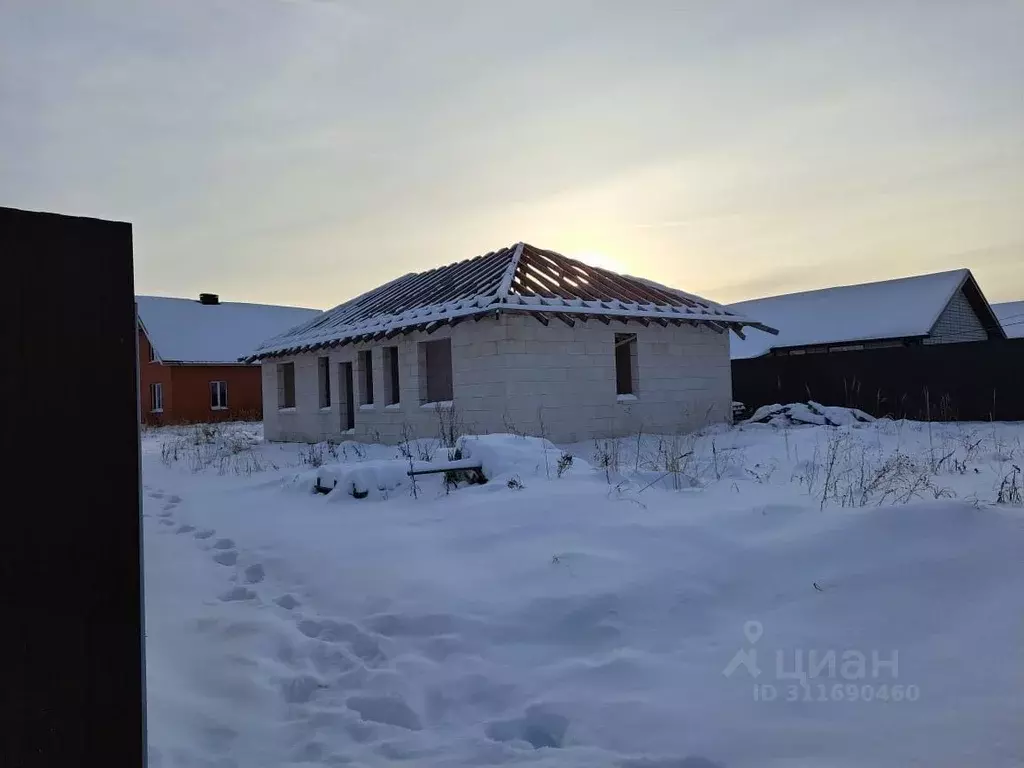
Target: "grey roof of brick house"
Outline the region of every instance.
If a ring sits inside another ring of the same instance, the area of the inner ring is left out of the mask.
[[[285,306],[230,302],[207,304],[191,299],[154,296],[136,296],[139,321],[159,359],[164,362],[233,364],[252,353],[264,339],[287,330],[320,314],[320,310]]]

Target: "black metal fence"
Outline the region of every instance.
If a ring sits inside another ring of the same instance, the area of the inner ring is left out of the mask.
[[[769,404],[814,400],[824,404],[857,407],[873,415],[900,418],[942,420],[1024,420],[1024,338],[966,343],[911,346],[828,353],[763,357],[732,361],[733,397],[750,408]]]
[[[5,354],[0,367],[0,453],[3,457],[3,535],[0,539],[0,579],[6,628],[0,638],[0,655],[5,665],[0,707],[6,714],[0,746],[0,765],[24,768],[79,765],[134,766],[144,765],[144,681],[140,539],[139,421],[132,232],[130,224],[0,208],[0,253],[4,299],[0,309],[0,338]]]

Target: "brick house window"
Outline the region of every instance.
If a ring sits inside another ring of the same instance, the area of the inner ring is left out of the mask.
[[[150,343],[147,342],[148,350],[148,354],[149,362],[156,362],[157,358],[154,346]]]
[[[210,381],[211,407],[212,410],[224,410],[228,408],[227,391],[227,381]]]
[[[451,401],[453,397],[453,375],[451,343],[449,338],[435,341],[420,342],[418,346],[420,378],[420,397],[421,403],[431,403]]]
[[[153,383],[149,385],[150,389],[150,403],[152,412],[158,413],[163,411],[163,402],[162,383]]]
[[[400,380],[399,349],[396,345],[384,349],[385,372],[387,383],[386,404],[391,405],[400,404]]]
[[[295,408],[295,366],[293,361],[288,363],[281,363],[277,365],[278,405],[278,409]]]
[[[361,385],[360,400],[360,405],[371,405],[374,403],[373,380],[372,355],[372,349],[358,352],[358,357],[359,373]]]
[[[320,408],[327,408],[331,407],[330,361],[328,357],[319,357],[318,362],[319,392],[319,402]]]
[[[614,340],[615,358],[616,395],[636,395],[638,374],[637,365],[637,339],[636,334],[615,334]]]

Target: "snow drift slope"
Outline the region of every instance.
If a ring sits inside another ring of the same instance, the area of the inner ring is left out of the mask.
[[[186,748],[189,764],[246,765],[316,764],[473,766],[507,764],[645,768],[789,765],[1017,765],[1024,754],[1020,616],[1024,613],[1024,523],[1019,510],[942,500],[860,509],[826,508],[780,486],[736,478],[698,492],[671,493],[655,489],[626,498],[611,491],[600,473],[558,480],[532,474],[521,491],[496,482],[437,497],[340,506],[247,480],[187,475],[147,462],[146,483],[184,497],[168,511],[165,499],[147,499],[148,597],[152,747],[167,766]],[[202,671],[226,664],[249,670],[232,686],[205,679]],[[745,665],[723,674],[738,652],[756,652],[756,680]],[[185,568],[191,602],[171,587]],[[756,440],[782,440],[766,430]],[[802,668],[806,686],[791,675]]]

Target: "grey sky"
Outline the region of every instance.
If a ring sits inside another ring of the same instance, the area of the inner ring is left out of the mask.
[[[969,265],[991,300],[1024,298],[1024,0],[878,0],[872,1],[774,0],[677,2],[290,0],[0,0],[0,204],[133,221],[139,291],[175,295],[219,292],[223,298],[328,307],[399,274],[453,261],[522,240],[725,300]]]

